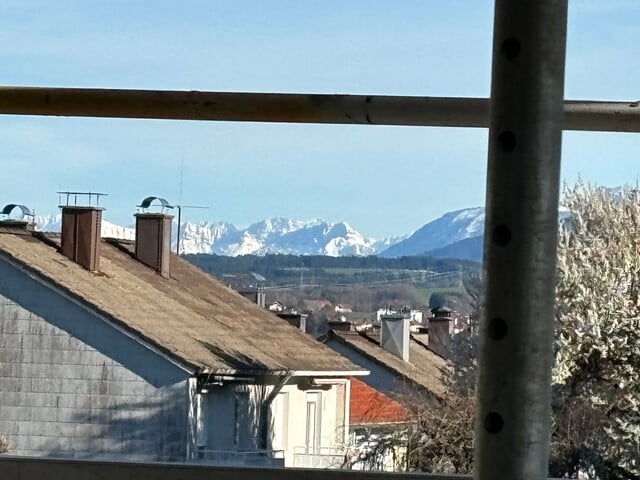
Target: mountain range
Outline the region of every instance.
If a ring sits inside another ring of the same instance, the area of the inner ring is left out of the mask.
[[[271,253],[302,255],[356,256],[377,255],[388,257],[411,255],[426,255],[441,258],[461,258],[479,261],[481,257],[484,220],[484,208],[470,208],[447,213],[441,217],[426,224],[409,235],[399,235],[378,240],[365,236],[344,222],[329,222],[321,219],[303,220],[292,220],[280,217],[275,217],[257,222],[246,228],[238,228],[229,222],[182,222],[180,252],[190,254],[201,253],[234,256],[249,254],[260,255]],[[102,220],[102,236],[134,240],[136,231],[132,226],[124,227]],[[36,229],[42,231],[59,231],[61,227],[61,215],[36,216]],[[174,223],[172,245],[176,248],[177,224]]]

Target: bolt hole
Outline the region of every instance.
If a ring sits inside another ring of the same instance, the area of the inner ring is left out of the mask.
[[[502,417],[499,413],[495,412],[490,412],[485,416],[484,423],[484,427],[487,432],[493,434],[499,433],[502,429],[504,425],[504,422]]]
[[[506,58],[511,60],[515,58],[519,55],[520,51],[520,45],[519,41],[515,38],[511,37],[506,39],[502,42],[501,49],[502,53]]]
[[[499,225],[494,228],[492,238],[495,243],[500,246],[506,246],[510,242],[512,237],[510,229],[505,225]]]
[[[504,131],[499,134],[497,139],[501,150],[504,152],[511,152],[515,149],[516,145],[516,137],[514,133],[510,131]]]
[[[508,328],[506,322],[501,318],[493,318],[489,323],[488,329],[489,337],[494,340],[500,340],[507,335]]]

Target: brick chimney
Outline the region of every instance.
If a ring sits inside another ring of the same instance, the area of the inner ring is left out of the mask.
[[[431,351],[443,357],[447,357],[450,351],[451,337],[452,312],[451,309],[444,307],[438,307],[431,310],[432,316],[429,320],[428,329],[428,346]]]
[[[381,315],[381,326],[380,337],[381,347],[405,361],[409,363],[409,350],[410,334],[409,330],[410,320],[410,316],[403,314]]]
[[[100,241],[102,214],[103,209],[99,207],[87,206],[62,206],[61,244],[60,253],[77,263],[86,269],[91,271],[95,271],[99,270],[100,262]]]
[[[162,213],[139,213],[135,215],[136,219],[136,232],[135,255],[139,261],[153,269],[163,277],[169,278],[170,274],[170,256],[171,234],[172,222],[173,216]]]

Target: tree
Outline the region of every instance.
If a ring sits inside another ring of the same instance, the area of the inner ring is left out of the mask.
[[[445,306],[446,302],[446,298],[445,295],[439,292],[434,292],[430,295],[429,299],[428,304],[429,309],[432,309]]]
[[[558,253],[555,364],[553,372],[553,416],[549,476],[577,478],[640,479],[640,237],[640,193],[628,187],[613,191],[578,182],[574,187],[564,186],[562,203],[566,210],[560,227]],[[475,403],[467,403],[472,398],[475,374],[476,337],[472,331],[468,337],[455,336],[452,374],[449,379],[451,389],[463,403],[459,406],[449,399],[433,407],[426,417],[432,420],[421,424],[424,432],[417,437],[409,462],[422,469],[434,472],[439,466],[450,472],[469,473],[471,467],[472,437],[464,434],[464,425],[472,425]],[[453,425],[439,424],[437,420],[454,411],[467,416]],[[437,443],[428,445],[436,435],[428,435],[429,429],[438,433]],[[449,461],[456,452],[464,457]]]
[[[454,336],[450,345],[449,358],[452,367],[445,372],[444,380],[449,392],[441,398],[432,402],[424,402],[424,399],[405,399],[405,403],[410,405],[416,419],[416,427],[409,438],[408,461],[410,468],[432,473],[471,474],[473,465],[473,446],[475,411],[475,385],[477,366],[477,329],[472,327],[478,316],[482,287],[480,275],[469,275],[463,285],[470,300],[473,311],[470,317],[470,328]]]
[[[589,432],[584,443],[585,455],[594,462],[600,476],[623,478],[640,475],[640,244],[640,193],[628,186],[614,191],[578,182],[574,187],[564,187],[563,205],[571,214],[560,229],[558,254],[556,359],[553,375],[559,404],[580,398],[587,413],[600,420],[595,432]]]

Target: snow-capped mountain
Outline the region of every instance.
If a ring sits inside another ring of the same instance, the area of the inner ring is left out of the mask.
[[[392,245],[379,254],[385,257],[396,257],[408,255],[421,255],[433,250],[440,249],[459,241],[481,236],[484,231],[485,207],[475,207],[446,213],[441,217],[428,223],[417,230],[407,238]]]
[[[120,226],[109,222],[103,219],[101,225],[101,236],[104,238],[117,238],[129,240],[135,240],[135,229],[133,228]],[[55,214],[57,215],[35,216],[36,230],[50,232],[59,232],[61,229],[61,214]]]
[[[182,223],[180,231],[180,250],[182,254],[215,254],[228,256],[278,254],[343,256],[379,255],[385,257],[416,256],[424,255],[439,258],[455,258],[481,261],[482,256],[485,210],[482,206],[449,212],[423,226],[409,235],[398,235],[379,240],[366,237],[344,222],[330,222],[319,219],[302,221],[276,217],[257,222],[242,230],[227,222],[216,222]],[[135,240],[135,228],[117,225],[102,219],[102,237],[120,238]],[[61,214],[36,217],[36,229],[42,231],[61,231]],[[570,221],[570,212],[564,207],[559,208],[559,225]],[[177,236],[177,224],[174,220],[172,246],[175,252]]]
[[[344,222],[329,222],[318,219],[303,221],[276,217],[255,223],[244,229],[239,229],[229,222],[216,222],[182,223],[180,231],[180,251],[184,254],[207,253],[231,256],[250,254],[261,255],[269,253],[340,256],[351,255],[363,256],[375,254],[390,245],[393,240],[387,239],[378,242],[363,235]],[[131,240],[135,239],[135,229],[131,227],[124,227],[113,224],[103,219],[102,224],[102,237],[121,238]],[[36,229],[42,231],[61,231],[61,214],[53,215],[36,217]],[[174,221],[172,245],[175,252],[177,236],[177,225]]]
[[[328,255],[332,256],[351,255],[368,255],[377,253],[374,247],[375,241],[362,235],[344,222],[336,223],[315,219],[307,221],[290,220],[285,218],[277,217],[254,223],[245,229],[236,229],[233,225],[219,223],[202,225],[199,232],[195,230],[189,231],[190,224],[184,224],[181,251],[185,253],[212,253],[231,256],[250,254],[261,255],[272,253],[308,255]],[[208,241],[202,241],[202,235],[207,237]]]
[[[236,236],[238,232],[237,228],[232,224],[225,222],[199,222],[197,223],[183,222],[180,231],[180,249],[181,253],[193,254],[198,253],[212,253],[212,246],[224,238]],[[172,233],[172,247],[175,252],[177,240],[177,222],[174,222]]]

